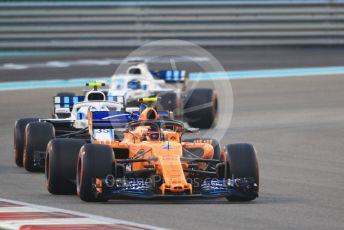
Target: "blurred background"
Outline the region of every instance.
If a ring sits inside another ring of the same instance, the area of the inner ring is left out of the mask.
[[[128,0],[96,1],[86,0],[72,1],[62,0],[12,1],[0,0],[0,81],[86,77],[109,76],[115,71],[116,60],[108,65],[100,60],[108,58],[122,58],[141,45],[160,39],[181,39],[200,45],[208,50],[229,70],[261,69],[341,65],[344,54],[342,46],[344,42],[344,1],[340,0],[245,0],[237,1],[231,0],[209,1],[169,1],[165,0],[139,1]],[[80,59],[93,59],[87,64],[83,63],[82,67],[61,61]],[[20,71],[27,68],[24,64],[31,63],[29,73]],[[47,72],[42,66],[56,67]],[[62,73],[59,68],[70,68]],[[13,69],[17,70],[15,76],[11,73]]]
[[[43,50],[98,49],[136,47],[153,40],[169,38],[188,40],[203,46],[270,46],[293,45],[301,46],[322,45],[340,45],[344,43],[343,38],[344,2],[339,0],[257,0],[183,1],[179,0],[173,1],[164,0],[140,1],[129,0],[95,1],[88,0],[70,1],[65,0],[9,1],[2,0],[0,5],[1,25],[1,50],[29,50],[38,49]]]

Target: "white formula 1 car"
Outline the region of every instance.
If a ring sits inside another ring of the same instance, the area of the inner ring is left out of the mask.
[[[54,104],[53,119],[40,119],[43,120],[56,121],[60,123],[69,122],[75,129],[80,129],[88,127],[88,123],[87,116],[88,111],[119,111],[124,110],[124,97],[120,96],[107,96],[105,93],[98,89],[98,87],[105,86],[105,83],[97,82],[91,82],[86,84],[88,86],[93,87],[93,90],[86,92],[85,96],[73,96],[66,94],[68,96],[63,96],[64,93],[60,93],[54,97]]]
[[[87,92],[85,96],[60,95],[54,97],[54,107],[53,118],[41,119],[43,118],[27,118],[19,119],[15,122],[14,135],[14,156],[16,165],[22,167],[31,172],[44,170],[45,155],[48,142],[55,137],[62,138],[74,137],[75,138],[85,139],[85,133],[87,136],[87,132],[83,132],[88,128],[88,111],[109,111],[125,113],[131,113],[139,108],[125,108],[123,102],[123,97],[107,96],[97,88],[105,85],[104,83],[92,82],[86,85],[93,87],[93,90]]]
[[[112,96],[121,96],[125,98],[125,103],[129,106],[137,106],[138,100],[140,98],[152,96],[158,96],[160,99],[157,108],[158,110],[169,111],[173,111],[175,118],[186,121],[191,126],[199,128],[211,128],[215,121],[217,116],[218,107],[218,102],[217,95],[212,88],[198,88],[190,90],[185,90],[187,75],[185,70],[167,70],[155,71],[149,70],[147,65],[144,63],[136,63],[128,68],[125,74],[114,74],[111,79],[111,85],[107,95]]]

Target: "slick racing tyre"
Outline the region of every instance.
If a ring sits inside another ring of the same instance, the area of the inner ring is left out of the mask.
[[[85,142],[84,140],[76,139],[58,139],[58,138],[50,141],[47,147],[47,153],[45,163],[45,175],[47,183],[47,187],[48,191],[52,194],[59,195],[63,195],[76,194],[76,185],[71,181],[75,181],[76,175],[77,162],[80,149]]]
[[[226,146],[227,161],[229,164],[229,172],[228,179],[233,178],[254,178],[255,182],[258,186],[259,191],[259,172],[257,159],[256,154],[254,147],[250,144],[241,143],[239,144],[231,144]],[[227,200],[232,201],[248,201],[252,200],[256,198],[256,196],[237,196],[233,195],[231,196],[226,196]]]
[[[25,141],[25,130],[27,125],[31,122],[35,122],[39,120],[38,118],[23,118],[25,119],[20,119],[15,122],[14,133],[14,156],[15,164],[19,167],[23,167],[23,156]]]
[[[108,175],[113,173],[113,162],[114,154],[112,149],[110,146],[97,144],[84,144],[80,150],[77,166],[77,174],[76,178],[77,186],[77,193],[81,200],[88,202],[92,202],[107,201],[107,199],[96,195],[93,186],[93,184],[96,178],[104,178]]]
[[[160,92],[158,95],[159,99],[160,98],[158,103],[157,106],[157,110],[160,111],[171,111],[173,112],[177,107],[177,97],[176,93],[172,92]]]
[[[26,126],[25,135],[25,142],[23,158],[23,166],[27,171],[32,172],[40,171],[44,170],[44,165],[37,165],[38,162],[35,162],[34,155],[38,152],[45,152],[47,147],[48,142],[55,137],[55,130],[52,124],[45,122],[31,122]]]
[[[184,115],[186,120],[190,126],[194,127],[208,129],[206,128],[211,128],[215,121],[217,116],[218,105],[218,101],[217,94],[211,89],[195,89],[188,91],[184,103]]]

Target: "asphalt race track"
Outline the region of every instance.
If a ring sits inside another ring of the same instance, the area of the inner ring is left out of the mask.
[[[13,127],[15,119],[23,117],[50,117],[52,97],[59,89],[31,90],[0,92],[0,131],[0,197],[60,208],[83,212],[175,229],[324,229],[343,229],[344,221],[344,76],[327,76],[268,79],[231,80],[234,94],[234,111],[231,126],[221,143],[250,142],[256,146],[260,166],[261,186],[260,197],[253,202],[243,203],[229,203],[224,199],[198,200],[114,200],[107,203],[86,203],[73,196],[53,196],[46,191],[43,173],[27,173],[24,169],[15,167],[13,160]],[[226,106],[226,101],[222,100],[221,106]]]

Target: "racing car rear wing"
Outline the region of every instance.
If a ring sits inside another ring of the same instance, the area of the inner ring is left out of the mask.
[[[163,70],[159,71],[150,71],[154,77],[158,78],[159,79],[164,80],[168,83],[181,83],[185,82],[186,78],[186,71],[184,70]]]

